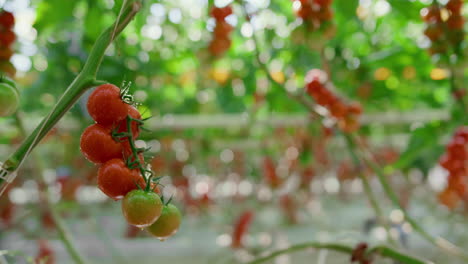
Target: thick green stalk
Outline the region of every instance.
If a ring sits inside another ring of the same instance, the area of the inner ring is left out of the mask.
[[[346,245],[334,243],[309,242],[291,246],[291,247],[273,252],[266,256],[258,258],[248,263],[249,264],[258,264],[273,260],[275,258],[281,255],[292,253],[294,252],[311,248],[318,249],[326,249],[347,254],[352,255],[354,248]],[[383,257],[389,258],[402,263],[409,264],[426,264],[431,263],[405,254],[397,251],[388,247],[382,246],[378,246],[368,250],[366,254],[377,254]]]
[[[12,173],[16,171],[24,160],[33,149],[41,140],[55,125],[61,118],[76,102],[85,91],[100,82],[95,81],[97,72],[102,61],[107,48],[118,35],[130,22],[139,10],[141,6],[140,1],[132,1],[125,5],[117,21],[100,35],[96,41],[82,70],[69,86],[61,97],[48,116],[47,115],[31,134],[24,140],[20,146],[4,163],[2,169]],[[5,180],[0,178],[0,184]],[[0,188],[0,196],[3,189],[4,188]]]

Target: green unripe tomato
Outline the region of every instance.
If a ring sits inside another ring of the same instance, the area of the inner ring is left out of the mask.
[[[17,90],[16,84],[14,80],[13,80],[7,76],[0,73],[0,83],[5,83],[10,85],[11,86],[16,90]]]
[[[2,117],[11,115],[17,110],[19,103],[19,95],[16,89],[10,85],[6,83],[0,83],[0,116],[3,116]]]
[[[160,198],[156,193],[152,192],[148,192],[141,190],[133,190],[125,195],[122,201],[122,211],[124,216],[129,224],[142,228],[146,227],[154,223],[160,216],[163,208],[163,204]]]
[[[164,206],[162,213],[158,220],[147,228],[148,232],[159,239],[164,240],[173,235],[177,232],[180,226],[181,222],[181,214],[177,207],[172,204],[168,204],[170,205]]]

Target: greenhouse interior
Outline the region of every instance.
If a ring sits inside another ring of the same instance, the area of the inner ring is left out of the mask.
[[[124,264],[128,263],[223,264],[468,264],[468,23],[468,1],[462,0],[33,0],[0,0],[0,264]]]

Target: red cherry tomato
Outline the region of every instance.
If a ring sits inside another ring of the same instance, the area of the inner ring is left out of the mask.
[[[224,21],[218,21],[216,24],[214,31],[214,36],[217,38],[221,38],[225,37],[229,35],[233,29],[233,28],[231,25]]]
[[[456,191],[449,188],[446,188],[445,190],[438,194],[438,196],[439,202],[446,206],[447,208],[451,209],[455,209],[458,205],[461,199],[459,195],[458,195]]]
[[[220,56],[221,55],[228,50],[231,45],[231,40],[228,38],[216,38],[210,43],[208,48],[212,55],[216,56]]]
[[[133,190],[137,189],[137,183],[140,187],[144,187],[144,179],[137,170],[131,170],[127,167],[122,159],[112,159],[100,167],[98,171],[97,183],[100,190],[105,194],[111,198],[115,200],[121,199],[128,193]]]
[[[313,2],[321,6],[328,6],[334,1],[332,0],[313,0]]]
[[[447,21],[447,26],[449,29],[456,30],[462,30],[464,26],[464,18],[462,15],[458,14],[452,14]]]
[[[330,114],[336,118],[341,118],[345,116],[347,112],[347,107],[343,102],[339,101],[335,101],[332,105],[330,105]]]
[[[178,230],[180,226],[181,222],[181,214],[177,207],[171,204],[164,206],[161,216],[151,225],[147,229],[149,233],[161,240],[164,240],[174,235]]]
[[[465,142],[468,142],[468,126],[464,126],[460,127],[456,130],[455,135],[454,137],[458,137],[463,138]]]
[[[348,105],[348,112],[352,114],[356,114],[358,115],[362,114],[363,109],[362,108],[361,104],[357,102],[353,102]]]
[[[424,8],[421,11],[421,15],[423,20],[427,22],[437,22],[441,21],[441,17],[440,10],[437,5],[431,5],[431,6]]]
[[[4,11],[0,13],[0,26],[5,28],[7,29],[11,29],[13,26],[15,21],[14,16],[11,12],[5,11]]]
[[[15,34],[12,30],[8,29],[4,31],[0,31],[0,45],[2,45],[6,47],[8,47],[14,42],[16,38]]]
[[[110,84],[105,84],[98,87],[91,94],[88,101],[87,106],[88,111],[92,118],[98,123],[106,126],[111,125],[118,122],[122,120],[126,117],[129,112],[129,105],[122,101],[120,94],[120,90],[117,86]]]
[[[453,13],[458,14],[461,12],[461,9],[463,5],[463,0],[449,0],[446,5],[446,8]]]
[[[94,124],[85,129],[81,137],[80,141],[80,145],[81,151],[86,158],[90,161],[96,164],[101,164],[105,162],[114,158],[118,158],[122,157],[122,144],[114,140],[111,135],[111,130],[98,124]]]
[[[245,212],[241,214],[239,218],[236,221],[233,232],[232,236],[232,240],[231,247],[235,248],[239,248],[243,246],[243,241],[242,241],[250,226],[252,222],[254,217],[254,213],[251,211],[245,211]]]
[[[163,207],[160,197],[154,192],[146,192],[142,190],[133,190],[125,195],[124,199],[122,201],[122,211],[124,216],[129,224],[142,228],[147,227],[154,223],[161,215]]]
[[[432,41],[435,41],[439,39],[443,34],[443,29],[440,23],[432,23],[427,25],[425,30],[424,31],[424,35]]]
[[[219,21],[223,20],[228,16],[232,14],[232,7],[230,6],[226,6],[221,8],[217,7],[213,7],[211,11],[211,16],[215,18],[215,19]]]

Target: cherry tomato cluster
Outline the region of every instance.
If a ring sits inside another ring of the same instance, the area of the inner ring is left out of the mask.
[[[449,208],[454,209],[462,199],[467,200],[468,174],[468,126],[463,126],[458,128],[451,140],[446,147],[446,152],[440,159],[439,164],[449,172],[447,188],[439,194],[439,201]]]
[[[431,55],[447,53],[449,47],[452,46],[456,52],[464,39],[464,34],[463,30],[464,24],[464,19],[461,13],[463,4],[463,0],[449,0],[445,6],[439,6],[438,4],[434,4],[421,10],[422,19],[426,22],[426,27],[423,34],[431,41],[431,45],[428,51]]]
[[[224,53],[230,48],[231,44],[230,34],[234,28],[230,24],[225,21],[226,17],[232,14],[232,10],[231,6],[226,6],[221,8],[217,7],[213,7],[211,11],[211,16],[215,19],[216,23],[213,34],[213,38],[209,45],[208,49],[213,56],[220,56]]]
[[[122,200],[122,213],[129,224],[142,228],[147,227],[148,232],[162,240],[172,236],[179,228],[181,217],[179,210],[167,201],[166,205],[157,193],[157,182],[153,181],[153,173],[145,162],[143,156],[145,149],[136,147],[135,141],[138,137],[143,121],[139,112],[132,104],[132,99],[126,88],[122,90],[111,84],[102,84],[90,95],[87,105],[88,112],[96,123],[86,128],[81,137],[80,147],[83,154],[88,160],[100,166],[98,170],[97,182],[100,190],[110,198],[116,200]]]
[[[16,72],[15,67],[8,61],[12,56],[14,52],[12,47],[16,37],[15,33],[13,32],[13,28],[15,21],[14,15],[10,12],[6,11],[1,11],[0,14],[0,72],[3,72],[10,76],[14,76]]]
[[[328,109],[329,113],[338,120],[339,127],[345,132],[351,133],[359,129],[359,117],[362,113],[362,108],[360,104],[356,102],[352,102],[348,104],[331,91],[330,86],[332,85],[327,82],[327,77],[326,73],[318,69],[312,69],[307,73],[306,80],[306,92],[320,105]]]
[[[304,23],[306,23],[308,29],[313,31],[321,28],[321,26],[329,22],[333,19],[333,12],[331,6],[333,0],[294,0],[295,4],[299,7],[296,10],[296,15],[303,19]]]

